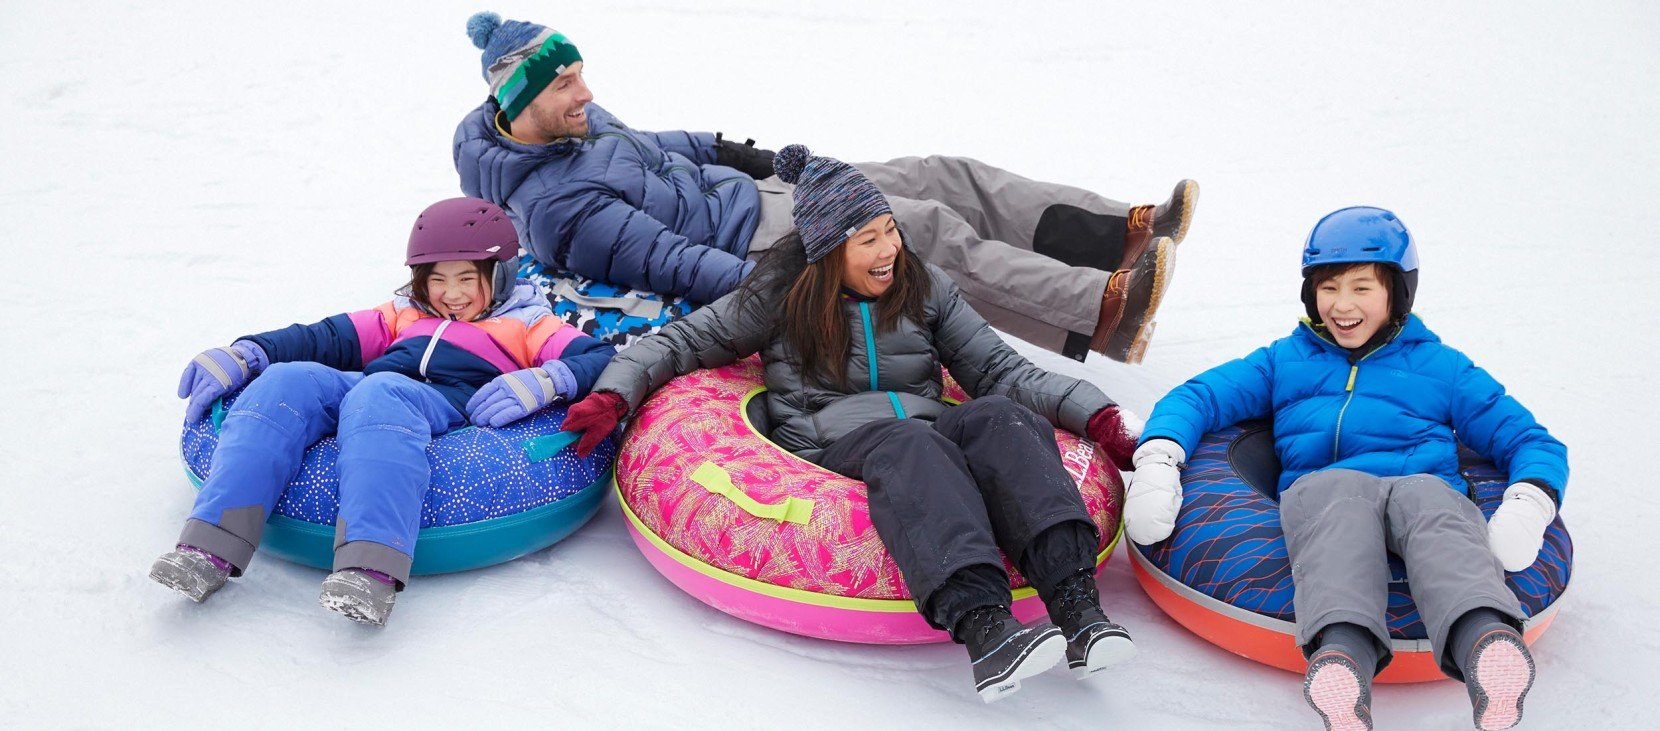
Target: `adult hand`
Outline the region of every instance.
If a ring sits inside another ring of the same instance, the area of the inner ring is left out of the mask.
[[[537,367],[524,369],[500,375],[475,392],[466,406],[472,425],[483,427],[502,427],[521,419],[562,398],[567,399],[575,395],[576,381],[569,368],[555,359]]]
[[[1520,482],[1511,485],[1504,493],[1504,499],[1488,522],[1490,548],[1507,572],[1524,571],[1534,563],[1542,546],[1545,532],[1557,512],[1555,504],[1545,492],[1532,483]]]
[[[770,150],[756,147],[754,139],[748,139],[742,144],[729,140],[723,139],[723,133],[717,132],[715,137],[716,149],[716,164],[735,168],[754,179],[759,180],[774,175],[773,160],[775,153]]]
[[[1099,445],[1114,466],[1120,470],[1132,469],[1132,457],[1141,433],[1142,421],[1132,412],[1115,405],[1103,408],[1091,417],[1086,428],[1086,435]]]
[[[561,429],[565,431],[580,432],[582,436],[574,447],[579,457],[586,457],[608,436],[612,433],[627,411],[627,404],[619,394],[611,392],[595,392],[569,408]]]
[[[1125,530],[1131,540],[1139,544],[1148,545],[1165,539],[1172,534],[1182,501],[1182,487],[1180,477],[1180,465],[1185,459],[1185,452],[1179,444],[1169,439],[1152,439],[1140,446],[1133,455],[1134,471],[1128,490],[1124,510]]]
[[[193,423],[202,419],[216,399],[243,386],[267,366],[269,358],[260,346],[250,341],[238,340],[230,346],[206,350],[194,357],[181,375],[177,392],[178,397],[187,398],[186,423]]]

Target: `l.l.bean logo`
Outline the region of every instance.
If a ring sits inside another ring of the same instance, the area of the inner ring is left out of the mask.
[[[1079,440],[1074,442],[1072,446],[1061,454],[1063,465],[1075,482],[1081,484],[1083,483],[1095,456],[1096,451],[1094,445],[1088,442]]]

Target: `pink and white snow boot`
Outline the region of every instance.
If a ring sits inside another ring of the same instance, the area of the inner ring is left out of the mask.
[[[1362,675],[1353,659],[1340,650],[1322,650],[1311,659],[1305,676],[1304,697],[1308,704],[1321,715],[1327,731],[1372,731],[1373,724],[1370,708],[1370,677]]]
[[[1512,628],[1489,631],[1477,641],[1466,664],[1465,681],[1472,702],[1475,726],[1484,731],[1512,728],[1521,720],[1524,699],[1534,680],[1536,667],[1522,639]]]

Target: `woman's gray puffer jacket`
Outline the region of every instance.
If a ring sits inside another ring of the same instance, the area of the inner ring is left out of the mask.
[[[592,390],[618,393],[626,400],[631,415],[650,393],[678,375],[725,365],[759,352],[764,363],[772,441],[809,460],[849,432],[869,422],[892,417],[934,420],[950,405],[940,401],[943,387],[940,371],[942,364],[972,397],[1001,394],[1075,434],[1083,434],[1090,416],[1113,402],[1091,383],[1040,369],[1007,345],[963,299],[947,274],[928,263],[932,286],[923,324],[902,317],[893,331],[870,334],[879,311],[875,303],[843,298],[851,338],[846,383],[837,389],[803,381],[796,352],[781,336],[769,338],[782,304],[741,299],[746,292],[741,288],[673,323],[614,357]]]

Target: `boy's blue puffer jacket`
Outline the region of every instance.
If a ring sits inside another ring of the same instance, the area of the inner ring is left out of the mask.
[[[523,145],[501,134],[496,124],[497,104],[489,99],[460,122],[453,143],[454,162],[465,194],[494,202],[506,210],[519,231],[521,244],[540,262],[603,281],[709,303],[735,288],[751,266],[744,260],[759,220],[759,194],[752,179],[735,169],[716,165],[713,134],[674,132],[653,133],[631,129],[594,103],[586,106],[590,135],[543,145]]]
[[[1306,321],[1292,334],[1241,358],[1210,369],[1170,392],[1157,403],[1141,439],[1166,438],[1176,441],[1191,455],[1203,434],[1242,420],[1272,417],[1276,450],[1283,469],[1277,488],[1282,492],[1301,476],[1320,469],[1347,468],[1383,477],[1433,473],[1461,491],[1469,488],[1458,472],[1458,440],[1507,469],[1511,482],[1528,481],[1546,484],[1560,497],[1568,478],[1566,448],[1490,375],[1457,350],[1442,344],[1415,314],[1409,316],[1399,335],[1352,365],[1347,350],[1320,336]]]

